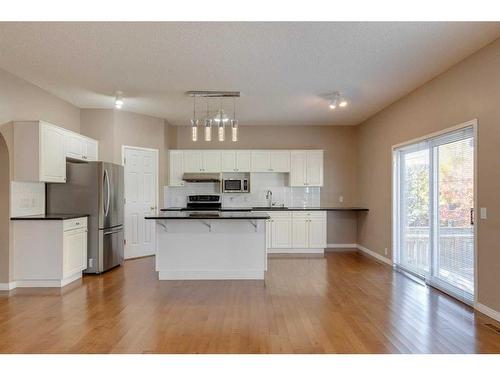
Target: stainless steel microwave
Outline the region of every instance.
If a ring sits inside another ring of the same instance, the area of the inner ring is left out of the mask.
[[[224,179],[223,182],[223,192],[226,193],[249,193],[250,191],[249,180],[247,179]]]

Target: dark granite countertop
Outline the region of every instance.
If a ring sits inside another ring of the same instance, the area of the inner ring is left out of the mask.
[[[369,208],[359,207],[278,207],[273,207],[222,207],[219,211],[223,212],[236,211],[369,211]],[[160,210],[164,212],[178,211],[185,210],[181,207],[171,207],[162,209]]]
[[[164,211],[154,216],[146,216],[145,219],[150,220],[188,219],[195,220],[204,219],[202,220],[210,219],[214,219],[218,220],[223,219],[232,219],[261,220],[266,220],[270,218],[266,213],[234,211],[233,212],[221,211],[222,212],[214,211],[199,211],[195,212],[189,211]]]
[[[90,215],[82,214],[42,214],[40,215],[31,215],[15,217],[11,217],[11,220],[66,220],[79,218],[83,217],[87,217]]]
[[[272,208],[266,207],[253,207],[252,210],[257,211],[369,211],[369,208],[357,207],[326,207],[320,206],[322,207],[270,207]]]

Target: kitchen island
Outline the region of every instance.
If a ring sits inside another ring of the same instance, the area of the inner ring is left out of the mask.
[[[146,216],[145,220],[155,220],[157,225],[156,232],[157,239],[156,260],[156,269],[160,280],[193,280],[264,279],[264,274],[267,267],[266,240],[266,228],[265,221],[270,218],[268,214],[263,212],[222,212],[166,211],[154,216]]]

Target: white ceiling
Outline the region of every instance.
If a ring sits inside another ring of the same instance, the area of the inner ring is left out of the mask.
[[[192,112],[192,99],[183,95],[186,90],[241,90],[242,96],[237,102],[237,115],[241,125],[355,125],[500,36],[500,23],[345,23],[339,22],[317,23],[302,22],[298,23],[172,23],[0,23],[0,67],[82,108],[112,108],[116,89],[124,92],[125,110],[161,117],[176,125],[187,125]],[[345,110],[331,111],[321,95],[334,90],[344,92],[351,102]],[[225,106],[227,112],[232,112],[232,102],[228,100]]]

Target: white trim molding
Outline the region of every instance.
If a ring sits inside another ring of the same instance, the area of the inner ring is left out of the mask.
[[[364,253],[378,260],[391,266],[393,265],[393,264],[392,260],[363,246],[359,244],[357,244],[357,248],[363,252]]]
[[[268,254],[323,254],[325,249],[321,248],[291,248],[287,249],[283,248],[268,248],[267,251]]]
[[[476,310],[482,313],[495,320],[500,322],[500,312],[497,311],[489,307],[478,302],[477,301],[474,307]]]
[[[357,249],[358,245],[355,243],[348,243],[346,244],[327,244],[327,249],[326,247],[325,251],[339,251],[333,249]]]
[[[0,283],[0,291],[8,291],[16,288],[16,282],[12,281],[14,282],[2,283]]]

